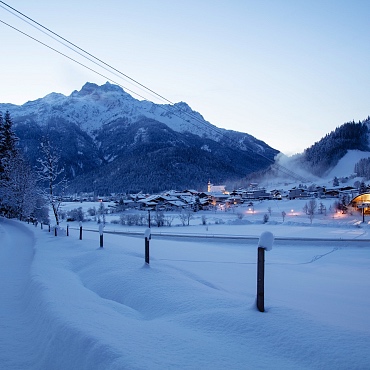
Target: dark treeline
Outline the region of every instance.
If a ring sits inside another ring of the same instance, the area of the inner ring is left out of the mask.
[[[350,150],[355,149],[363,151],[369,150],[368,135],[368,125],[370,122],[370,116],[366,120],[357,123],[353,122],[349,122],[344,124],[328,134],[309,148],[304,151],[303,156],[303,161],[308,164],[313,173],[319,176],[324,174],[327,170],[336,165],[339,160]]]
[[[362,177],[366,180],[369,180],[370,178],[370,156],[369,158],[365,158],[358,160],[360,161],[355,164],[354,172],[357,173],[357,176]]]

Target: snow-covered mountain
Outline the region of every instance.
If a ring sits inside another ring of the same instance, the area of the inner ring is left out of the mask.
[[[69,96],[56,93],[52,93],[35,101],[28,102],[21,106],[17,106],[10,104],[0,104],[1,110],[8,110],[12,112],[12,117],[18,120],[22,118],[29,122],[36,121],[39,125],[44,126],[48,124],[52,118],[63,118],[76,125],[82,130],[93,135],[98,130],[107,125],[124,118],[127,125],[133,124],[144,117],[152,119],[165,124],[171,129],[179,133],[188,132],[217,141],[222,140],[225,134],[231,132],[216,127],[204,119],[200,113],[193,111],[185,102],[180,102],[173,105],[166,104],[164,105],[156,104],[146,100],[137,100],[118,86],[107,82],[101,86],[91,83],[86,83],[80,91],[75,91]],[[263,151],[265,146],[258,141],[253,136],[243,133],[239,143],[241,147],[251,146],[256,150]]]
[[[9,104],[0,104],[0,111],[9,110],[13,119],[15,131],[20,138],[20,145],[33,163],[37,161],[39,141],[42,136],[48,135],[57,149],[61,152],[61,161],[70,180],[74,179],[74,190],[92,190],[92,186],[104,191],[152,190],[170,188],[204,186],[209,179],[215,182],[237,179],[269,166],[278,152],[263,142],[247,134],[217,128],[183,102],[172,105],[161,105],[135,99],[120,87],[107,83],[101,86],[90,83],[85,84],[80,91],[75,91],[69,96],[53,93],[35,101],[28,102],[21,106]]]

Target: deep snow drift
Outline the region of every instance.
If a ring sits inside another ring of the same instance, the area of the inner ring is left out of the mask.
[[[255,309],[256,279],[256,240],[163,238],[154,235],[150,243],[150,265],[144,264],[144,238],[104,233],[104,248],[99,248],[99,233],[84,231],[81,241],[77,229],[70,228],[70,236],[55,236],[44,229],[15,221],[0,219],[0,291],[1,297],[0,364],[3,369],[223,369],[368,369],[370,364],[370,282],[369,278],[370,254],[368,226],[312,227],[252,224],[248,225],[209,225],[213,233],[258,236],[262,230],[270,230],[281,237],[298,227],[300,237],[316,236],[322,238],[327,236],[338,241],[275,240],[273,250],[266,253],[265,314]],[[168,228],[167,232],[194,231],[205,230],[204,226],[184,228]],[[340,241],[343,234],[357,241]],[[96,223],[89,226],[97,230]]]

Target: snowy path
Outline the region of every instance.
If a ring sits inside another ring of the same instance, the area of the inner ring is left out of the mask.
[[[0,320],[0,364],[3,369],[23,369],[27,368],[27,362],[24,361],[31,357],[21,351],[32,351],[32,331],[29,325],[26,325],[27,313],[25,309],[25,294],[29,281],[30,267],[32,262],[34,250],[34,241],[33,234],[22,224],[0,218],[0,225]]]

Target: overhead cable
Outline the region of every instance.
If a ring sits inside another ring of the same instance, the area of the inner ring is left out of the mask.
[[[124,77],[136,84],[141,88],[172,105],[176,104],[160,94],[149,88],[100,59],[46,27],[14,8],[2,1],[0,1],[4,5],[14,11],[13,12],[0,5],[0,7],[4,9],[20,19],[61,44],[81,56],[98,66],[120,78]],[[11,25],[1,20],[0,22],[35,41],[59,54],[115,84],[143,99],[149,101],[144,96],[124,86],[105,75],[86,65],[67,55]],[[178,107],[179,111],[202,125],[207,127],[208,130],[213,132],[220,136],[224,137],[228,140],[234,142],[239,148],[239,143],[234,139],[230,137],[218,128],[212,125],[206,123],[206,121],[200,119],[196,116]],[[279,164],[262,154],[252,150],[251,148],[245,147],[244,151],[252,152],[252,154],[257,155],[273,164],[283,173],[300,181],[308,182],[308,180]],[[159,105],[162,109],[183,120],[185,120],[185,118],[168,109],[164,105]],[[199,129],[201,128],[195,124],[186,120],[186,121]],[[35,24],[32,24],[18,15],[20,15]],[[61,40],[56,39],[54,36],[55,36]],[[47,33],[48,31],[51,35]]]

